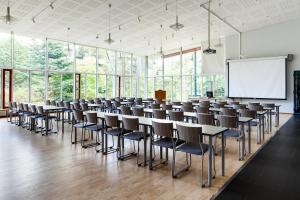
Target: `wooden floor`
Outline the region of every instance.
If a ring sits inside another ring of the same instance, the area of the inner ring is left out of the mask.
[[[137,167],[135,158],[125,161],[118,161],[115,154],[105,156],[100,153],[95,153],[95,149],[82,149],[80,145],[71,145],[70,140],[70,126],[66,127],[65,134],[55,134],[47,136],[32,133],[24,129],[11,124],[4,119],[0,119],[0,199],[88,199],[206,199],[210,199],[245,162],[250,156],[246,156],[245,161],[238,161],[237,156],[237,144],[235,140],[227,140],[225,177],[221,177],[221,157],[216,155],[216,166],[217,174],[214,180],[212,188],[201,188],[200,181],[201,168],[200,161],[200,157],[193,157],[192,165],[191,169],[182,176],[176,179],[171,178],[171,164],[166,165],[151,171],[146,167]],[[253,127],[252,132],[252,155],[261,145],[256,145],[256,131]],[[280,126],[290,118],[290,115],[280,115]],[[185,157],[183,154],[179,156],[178,166],[183,166]],[[205,172],[207,172],[207,156],[205,159]],[[267,133],[266,141],[272,135]],[[273,128],[273,133],[278,129]],[[170,151],[170,160],[172,155]]]

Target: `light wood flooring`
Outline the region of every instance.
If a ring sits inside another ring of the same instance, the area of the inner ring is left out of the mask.
[[[226,159],[225,177],[221,177],[221,157],[216,155],[216,177],[211,188],[202,188],[200,183],[201,167],[200,157],[193,156],[192,161],[192,166],[188,172],[176,179],[171,178],[171,161],[167,164],[150,171],[148,167],[137,167],[135,158],[124,161],[118,161],[115,154],[104,155],[95,152],[94,148],[86,149],[82,149],[80,144],[75,145],[71,145],[70,140],[70,124],[65,129],[65,133],[54,134],[46,136],[42,136],[11,124],[4,119],[0,119],[0,200],[13,199],[58,199],[119,199],[204,199],[210,199],[226,182],[246,161],[250,156],[246,156],[244,161],[239,161],[237,157],[237,141],[228,139],[225,153]],[[256,145],[256,130],[252,127],[252,155],[261,145]],[[291,115],[280,114],[280,126],[288,120]],[[185,159],[184,154],[179,155],[178,167],[183,166]],[[207,157],[205,157],[205,181],[207,176]],[[265,142],[270,138],[272,134],[266,134]],[[169,156],[170,161],[172,157],[171,150]],[[130,150],[129,142],[126,150]],[[273,127],[273,133],[278,129]]]

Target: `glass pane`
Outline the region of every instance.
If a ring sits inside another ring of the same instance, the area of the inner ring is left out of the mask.
[[[102,49],[99,49],[98,56],[98,73],[103,74],[114,74],[115,62],[115,53],[116,52]]]
[[[74,45],[70,43],[52,40],[48,40],[48,61],[49,69],[51,70],[55,70],[68,71],[73,72],[74,51]]]
[[[0,69],[1,67],[6,68],[10,68],[11,66],[11,34],[8,34],[0,33]]]
[[[63,74],[62,77],[62,96],[64,101],[69,101],[73,99],[73,74]]]
[[[180,82],[181,84],[180,76],[173,76],[173,84],[172,82],[173,90],[173,101],[181,101],[181,89]]]
[[[164,75],[180,75],[180,55],[176,56],[170,57],[164,59]]]
[[[4,99],[5,107],[7,106],[10,100],[9,98],[10,94],[10,71],[4,71],[5,75],[4,84],[4,94],[5,98]]]
[[[124,97],[128,97],[132,96],[130,94],[130,77],[122,77],[123,79],[123,93],[120,95]]]
[[[14,70],[13,73],[14,77],[13,82],[13,90],[14,90],[13,94],[14,98],[14,101],[19,102],[29,102],[29,73],[28,71],[24,71]]]
[[[157,76],[159,77],[155,77],[155,90],[163,90],[163,77],[161,76]]]
[[[183,87],[182,96],[182,101],[187,101],[189,96],[194,94],[193,93],[193,91],[192,93],[194,84],[193,81],[192,76],[183,76],[182,80],[183,78],[182,89]]]
[[[84,97],[88,100],[93,99],[95,98],[95,94],[96,80],[96,75],[92,75],[88,74],[86,76],[86,97]]]
[[[98,97],[105,98],[106,88],[106,75],[98,75]]]
[[[45,77],[44,72],[31,72],[31,102],[36,103],[43,103],[45,99]]]
[[[194,74],[194,54],[196,53],[192,52],[189,52],[191,53],[186,53],[182,55],[183,69],[182,68],[183,75],[190,75]]]
[[[153,86],[154,82],[154,78],[153,77],[149,77],[147,78],[148,90],[148,98],[154,98],[154,87]]]
[[[170,76],[166,76],[168,77],[164,77],[164,89],[166,92],[166,96],[167,100],[172,100],[172,77]]]
[[[208,91],[212,91],[213,89],[213,87],[212,76],[211,76],[205,75],[207,76],[203,76],[203,82],[202,80],[203,86],[203,95],[206,96],[206,92]]]
[[[96,73],[96,48],[89,47],[76,45],[76,72],[83,73]]]
[[[160,55],[152,55],[154,56],[149,56],[148,59],[148,75],[151,76],[159,76],[163,75],[162,60],[162,59]]]
[[[224,97],[225,94],[223,93],[225,93],[224,88],[224,75],[215,75],[214,86],[215,92],[214,92],[215,97]]]
[[[107,78],[107,97],[105,98],[113,98],[114,94],[113,93],[113,86],[114,76],[108,75]]]
[[[86,97],[85,93],[86,95],[85,91],[86,77],[86,75],[85,74],[81,74],[80,79],[80,97],[81,99],[85,99],[86,98],[85,95]]]
[[[136,83],[137,85],[137,80],[135,76],[133,76],[132,79],[132,87],[131,96],[133,97],[137,97],[137,87]]]
[[[48,99],[57,101],[61,99],[61,74],[59,73],[49,73],[48,78]]]
[[[146,76],[145,71],[145,59],[142,57],[137,57],[136,60],[136,69],[139,79],[139,84],[135,87],[137,87],[137,90],[139,90],[139,96],[143,98],[145,98],[145,74]],[[134,58],[136,57],[132,57]],[[134,60],[136,59],[132,59]],[[133,79],[134,81],[134,78]]]
[[[17,68],[26,68],[43,69],[45,66],[45,58],[46,44],[45,40],[29,38],[29,37],[14,36],[14,67]]]

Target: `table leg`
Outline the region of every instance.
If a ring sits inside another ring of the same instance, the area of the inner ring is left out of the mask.
[[[48,114],[50,113],[46,112],[45,123],[46,133],[44,134],[48,135],[49,123],[49,119]]]
[[[270,117],[269,115],[270,121],[269,120],[270,126],[269,124],[270,127],[270,133],[272,133],[272,110],[269,110],[269,113]]]
[[[275,126],[278,127],[279,127],[279,106],[274,107],[276,108],[276,119]]]
[[[242,123],[242,131],[243,135],[242,142],[242,151],[241,160],[244,160],[245,144],[244,146],[245,134],[244,126],[245,128],[244,123]]]
[[[224,132],[222,132],[222,149],[221,153],[222,161],[222,176],[225,176],[225,139]]]
[[[212,156],[213,152],[212,147],[212,138],[213,137],[209,136],[209,152],[208,167],[208,186],[211,187],[212,183]]]
[[[263,142],[265,138],[265,117],[263,114],[262,119],[262,128]]]
[[[65,118],[64,114],[65,114],[63,110],[62,113],[62,120],[61,118],[62,124],[62,133],[64,133],[64,118]]]
[[[251,153],[251,121],[249,121],[248,124],[248,130],[249,128],[248,133],[248,150],[250,155]]]

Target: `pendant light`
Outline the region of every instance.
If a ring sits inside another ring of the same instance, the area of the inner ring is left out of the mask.
[[[215,49],[211,49],[210,44],[211,46],[210,42],[211,44],[210,37],[210,27],[211,29],[210,24],[210,6],[211,0],[209,0],[208,3],[208,48],[204,50],[203,51],[204,54],[216,54],[216,50]]]
[[[8,0],[7,5],[7,12],[5,16],[0,17],[1,20],[5,22],[5,23],[9,25],[16,21],[16,18],[12,16],[11,17],[10,10],[10,1]]]
[[[103,41],[109,44],[111,44],[115,41],[111,39],[110,24],[110,20],[111,10],[111,6],[113,5],[109,4],[109,13],[108,20],[109,28],[109,32],[108,39],[107,39]]]
[[[162,56],[163,56],[163,49],[162,44],[163,46],[162,42],[163,38],[163,25],[162,24],[160,25],[161,29],[161,42],[160,51],[157,53]]]
[[[175,24],[170,25],[170,28],[176,31],[178,31],[184,27],[184,25],[179,23],[178,18],[178,0],[176,0],[176,20]]]

